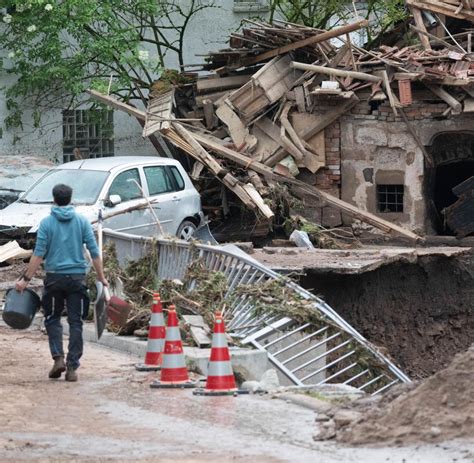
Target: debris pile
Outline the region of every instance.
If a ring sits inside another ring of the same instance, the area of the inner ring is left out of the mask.
[[[275,193],[285,185],[288,196],[300,198],[305,204],[330,206],[343,214],[367,223],[383,231],[418,240],[417,235],[339,199],[340,165],[339,151],[340,133],[338,118],[354,114],[367,114],[368,107],[377,106],[388,121],[404,122],[429,165],[434,163],[417,135],[411,122],[421,101],[437,102],[440,118],[474,110],[474,94],[470,85],[474,80],[474,64],[471,60],[471,32],[459,24],[455,27],[462,31],[453,35],[436,15],[441,12],[458,20],[474,20],[474,15],[465,3],[421,1],[409,0],[408,5],[413,15],[404,26],[407,33],[369,50],[357,45],[350,34],[367,26],[369,21],[363,20],[324,31],[278,20],[271,23],[246,20],[247,26],[229,37],[229,48],[209,53],[200,69],[188,66],[194,72],[185,72],[186,83],[164,77],[166,85],[156,82],[151,91],[147,111],[143,112],[94,91],[89,92],[101,101],[137,117],[144,126],[143,135],[153,141],[166,139],[179,151],[166,149],[167,156],[185,157],[203,198],[204,209],[214,224],[231,240],[237,223],[237,231],[243,230],[250,219],[246,237],[264,236],[274,223],[281,224],[288,216],[282,218],[281,196]],[[429,14],[436,19],[427,26],[424,17]]]
[[[474,433],[474,390],[471,385],[474,378],[474,344],[465,352],[457,354],[452,363],[445,369],[440,371],[420,384],[408,384],[397,386],[382,396],[368,397],[341,407],[337,407],[317,416],[318,428],[315,440],[323,440],[335,437],[338,441],[347,443],[351,445],[364,444],[405,445],[418,442],[437,442],[460,438],[470,438]]]

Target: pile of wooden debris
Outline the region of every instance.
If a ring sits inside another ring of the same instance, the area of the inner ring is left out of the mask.
[[[413,13],[411,33],[419,35],[420,45],[381,45],[377,50],[366,50],[354,44],[349,34],[367,26],[368,22],[363,20],[325,31],[279,21],[272,23],[248,21],[249,27],[230,35],[230,48],[209,54],[198,72],[186,73],[186,83],[162,87],[158,83],[152,88],[146,113],[93,91],[95,97],[138,118],[144,127],[143,134],[169,156],[181,158],[185,154],[192,178],[198,183],[206,213],[224,224],[235,206],[245,205],[245,211],[238,218],[241,225],[251,210],[253,236],[265,234],[281,210],[281,203],[272,195],[286,185],[290,195],[330,206],[349,216],[370,224],[385,232],[394,233],[415,240],[419,238],[416,234],[362,210],[304,181],[304,174],[327,169],[340,176],[340,165],[331,159],[331,147],[325,147],[325,129],[351,110],[362,98],[372,102],[388,101],[394,114],[407,124],[407,132],[413,136],[428,164],[432,162],[403,110],[414,102],[412,88],[427,87],[437,99],[447,104],[445,116],[474,108],[474,91],[469,87],[474,80],[470,32],[453,35],[439,25],[429,33],[422,16],[443,6],[444,13],[470,20],[474,19],[469,1],[457,2],[422,1],[408,0],[408,4]],[[163,138],[172,144],[173,148],[163,142]]]

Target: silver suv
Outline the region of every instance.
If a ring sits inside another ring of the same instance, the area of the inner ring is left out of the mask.
[[[165,234],[177,236],[182,239],[189,239],[203,222],[200,197],[188,176],[179,162],[168,158],[125,156],[80,160],[63,164],[50,170],[24,193],[20,197],[17,201],[0,211],[0,232],[4,238],[24,237],[35,233],[41,219],[49,214],[52,203],[52,189],[57,184],[63,183],[73,187],[72,203],[77,211],[93,221],[97,219],[100,209],[104,215],[104,227],[136,235],[155,236],[159,233],[155,213]],[[123,214],[114,214],[132,208],[148,199],[152,204],[153,212],[149,206]]]

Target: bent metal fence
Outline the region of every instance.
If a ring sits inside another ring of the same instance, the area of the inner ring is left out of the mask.
[[[226,297],[226,317],[230,334],[244,345],[251,345],[266,352],[269,359],[286,379],[286,383],[302,386],[338,383],[349,385],[373,395],[380,393],[401,382],[410,382],[409,378],[389,359],[381,353],[327,304],[321,299],[290,280],[267,268],[234,246],[213,246],[170,239],[154,239],[126,234],[104,229],[104,240],[115,243],[118,259],[121,264],[141,258],[155,245],[158,252],[157,276],[161,280],[184,279],[189,265],[199,259],[206,270],[220,272],[225,276],[228,286]],[[277,312],[260,312],[256,309],[258,304],[254,296],[235,291],[239,286],[258,287],[273,281],[279,281],[289,293],[293,293],[306,302],[315,315],[310,322],[299,322],[293,318]],[[186,281],[187,288],[191,288],[196,282]]]

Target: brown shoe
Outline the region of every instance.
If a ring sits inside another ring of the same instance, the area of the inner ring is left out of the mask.
[[[54,364],[52,368],[49,373],[49,378],[54,379],[60,378],[61,374],[66,370],[66,367],[63,356],[59,356],[54,358]]]
[[[66,381],[75,382],[78,380],[78,376],[76,370],[72,369],[73,368],[68,368],[66,372],[65,379]]]

